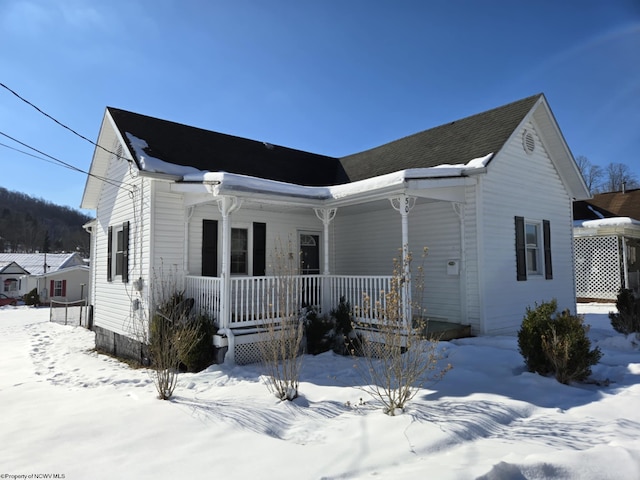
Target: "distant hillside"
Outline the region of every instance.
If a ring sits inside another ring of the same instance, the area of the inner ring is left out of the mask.
[[[37,251],[42,252],[47,251],[53,253],[78,251],[83,255],[89,255],[89,234],[81,227],[92,218],[72,208],[55,205],[42,199],[38,199],[22,193],[10,191],[0,186],[0,252],[32,253]]]

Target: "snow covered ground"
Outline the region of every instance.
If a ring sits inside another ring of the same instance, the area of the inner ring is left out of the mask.
[[[305,357],[299,400],[280,403],[261,382],[259,367],[213,366],[200,374],[182,374],[173,400],[159,401],[146,369],[136,369],[93,351],[93,332],[48,322],[48,310],[23,307],[0,307],[0,478],[130,479],[230,478],[235,479],[428,478],[441,479],[640,479],[640,346],[611,329],[607,315],[612,305],[580,305],[591,328],[590,339],[605,352],[592,377],[611,381],[607,387],[593,384],[564,386],[551,379],[526,372],[514,337],[489,337],[442,342],[453,368],[442,381],[419,392],[405,415],[389,417],[361,390],[352,386],[359,381],[351,360],[330,353]]]

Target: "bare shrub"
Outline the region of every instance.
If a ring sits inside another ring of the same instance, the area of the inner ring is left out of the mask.
[[[452,368],[450,364],[442,365],[443,356],[437,340],[426,339],[427,324],[423,319],[420,303],[410,305],[416,313],[415,318],[404,318],[411,309],[406,308],[403,292],[410,278],[412,258],[410,254],[403,259],[394,259],[393,273],[389,291],[382,293],[383,302],[377,301],[372,307],[368,294],[364,295],[364,312],[372,308],[374,313],[374,321],[369,325],[359,325],[360,329],[365,331],[359,350],[363,356],[358,367],[364,381],[362,389],[381,402],[385,413],[392,416],[403,412],[407,403],[413,398],[426,382],[433,382],[439,380]],[[424,289],[424,272],[422,264],[415,279],[415,292],[422,293]]]
[[[258,344],[260,348],[262,361],[266,374],[268,389],[282,400],[292,400],[298,397],[299,379],[302,360],[300,353],[304,332],[304,325],[300,315],[300,286],[296,280],[299,273],[299,255],[294,254],[293,243],[290,239],[285,246],[278,239],[273,256],[273,269],[275,278],[270,296],[272,302],[266,302],[269,307],[268,319],[260,330],[260,338]]]
[[[177,383],[181,361],[184,356],[191,352],[201,339],[201,331],[191,312],[193,304],[193,299],[185,299],[182,291],[178,289],[177,279],[174,271],[165,272],[162,268],[158,272],[154,272],[151,307],[152,316],[147,328],[143,328],[143,336],[148,347],[151,364],[151,376],[159,398],[163,400],[169,399],[173,394]]]

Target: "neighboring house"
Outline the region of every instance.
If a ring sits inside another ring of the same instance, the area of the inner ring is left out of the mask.
[[[141,359],[140,326],[149,316],[150,297],[162,272],[173,271],[187,296],[194,298],[196,309],[212,315],[220,329],[213,342],[228,354],[225,361],[249,362],[255,349],[255,326],[264,321],[272,304],[265,300],[273,281],[272,256],[278,243],[291,241],[304,260],[298,280],[303,301],[328,310],[344,295],[353,307],[361,304],[365,290],[375,299],[388,287],[393,261],[402,250],[417,256],[428,246],[422,302],[429,318],[470,325],[474,335],[516,333],[527,307],[556,297],[560,307],[575,310],[576,300],[572,248],[572,200],[589,198],[588,190],[544,96],[540,94],[342,158],[333,158],[209,131],[108,107],[105,111],[81,205],[96,212],[96,219],[86,226],[92,231],[91,291],[97,347],[124,356]]]
[[[19,297],[36,288],[42,303],[47,303],[52,298],[71,302],[87,298],[87,292],[89,281],[89,267],[79,253],[48,254],[40,253],[0,253],[0,266],[5,262],[11,262],[17,265],[23,270],[23,274],[14,279],[18,281],[19,289]]]
[[[30,273],[14,261],[0,260],[0,292],[12,298],[19,298],[26,292],[25,287],[27,283],[23,281],[25,276],[26,276]]]
[[[640,189],[617,192],[597,194],[588,200],[576,201],[574,205],[574,232],[577,296],[579,300],[615,300],[621,287],[633,290],[636,294],[640,294]]]

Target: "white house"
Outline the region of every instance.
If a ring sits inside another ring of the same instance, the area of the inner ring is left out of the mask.
[[[14,261],[4,260],[0,260],[0,292],[12,298],[20,298],[25,293],[26,283],[22,280],[30,273]]]
[[[13,264],[13,273],[9,274],[6,269],[1,271],[4,289],[10,289],[13,293],[6,293],[10,296],[20,297],[35,288],[37,289],[41,302],[46,304],[52,298],[71,302],[87,298],[87,293],[89,281],[89,267],[81,256],[77,253],[0,253],[0,270],[3,264]],[[16,264],[20,270],[16,270]]]
[[[575,311],[576,298],[572,249],[572,200],[589,198],[589,193],[544,96],[539,94],[364,151],[337,159],[205,130],[108,107],[104,115],[81,205],[97,212],[92,225],[91,292],[97,348],[140,359],[141,350],[136,333],[149,313],[150,295],[159,269],[172,269],[196,308],[213,316],[220,329],[214,343],[228,350],[226,361],[247,362],[255,339],[249,332],[256,323],[264,321],[264,294],[271,280],[270,257],[279,241],[291,239],[304,258],[299,280],[306,302],[332,309],[344,294],[353,307],[361,304],[363,290],[374,296],[388,286],[393,260],[400,250],[418,253],[428,246],[423,304],[429,317],[469,326],[476,335],[512,333],[518,329],[527,306],[556,297],[559,306]]]

